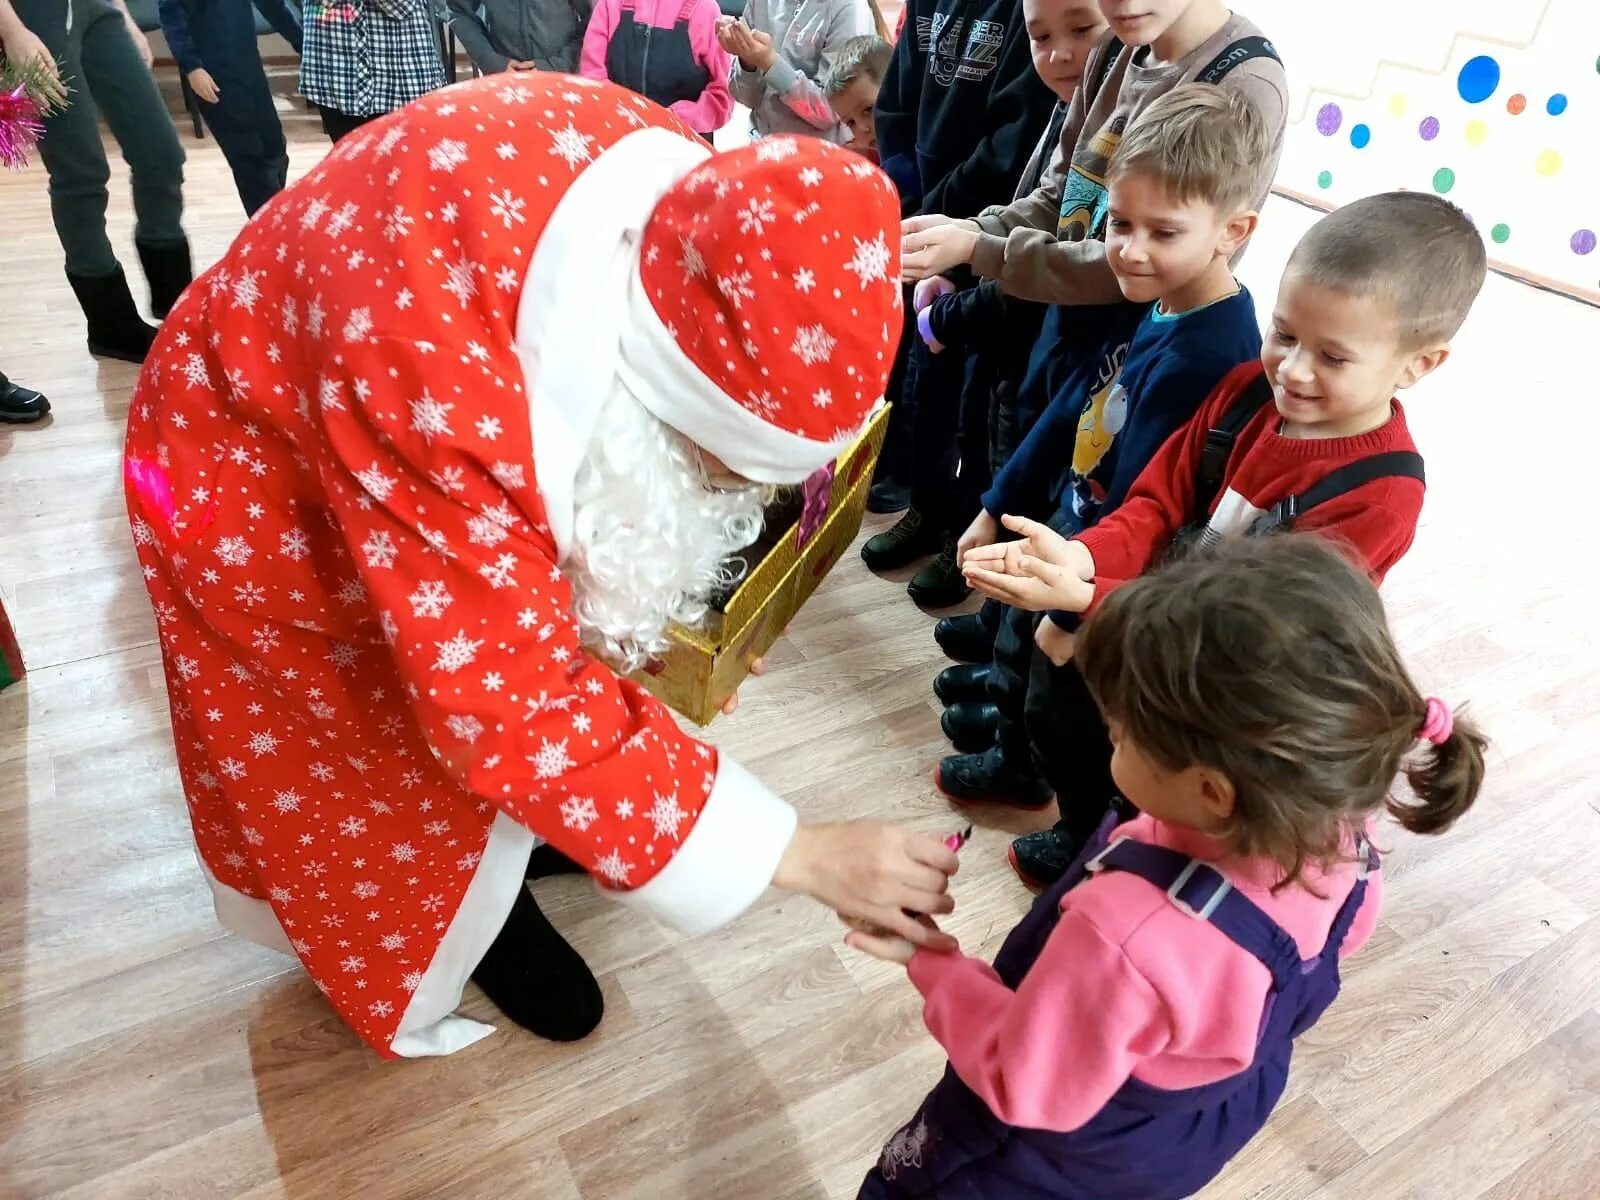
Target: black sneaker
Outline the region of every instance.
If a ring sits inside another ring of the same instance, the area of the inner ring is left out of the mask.
[[[1030,769],[1019,769],[1010,765],[1000,747],[992,747],[984,752],[948,756],[941,761],[935,773],[936,787],[951,800],[959,803],[982,802],[998,803],[1026,809],[1036,809],[1048,806],[1053,801],[1053,793],[1047,784]]]
[[[887,514],[901,512],[909,508],[911,491],[910,487],[891,478],[884,478],[874,482],[870,487],[866,507],[868,512],[879,514]]]
[[[995,705],[984,701],[965,701],[951,705],[941,716],[941,729],[958,751],[970,753],[982,752],[994,746],[998,725],[998,711]]]
[[[1036,891],[1046,890],[1060,880],[1082,849],[1082,844],[1057,826],[1016,838],[1007,850],[1008,862],[1025,885]]]
[[[861,555],[868,568],[875,571],[893,570],[907,566],[919,559],[936,553],[940,550],[943,539],[941,532],[929,527],[916,509],[908,509],[899,521],[888,530],[869,538],[862,547]]]
[[[0,423],[27,424],[39,421],[50,412],[50,403],[41,393],[14,383],[0,372]]]
[[[934,626],[934,637],[941,649],[951,658],[960,663],[987,663],[992,660],[995,634],[982,620],[978,612],[957,616],[941,618]]]
[[[928,608],[947,608],[962,603],[972,591],[957,563],[955,540],[948,540],[934,560],[916,573],[907,585],[908,593],[915,603]]]
[[[963,701],[986,700],[988,681],[993,672],[992,663],[953,665],[941,671],[934,681],[933,690],[936,697],[947,707]]]

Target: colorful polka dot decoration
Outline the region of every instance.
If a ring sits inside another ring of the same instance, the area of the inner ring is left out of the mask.
[[[1493,97],[1502,83],[1502,66],[1496,58],[1487,54],[1470,57],[1457,72],[1456,91],[1466,104],[1479,105]],[[1332,138],[1345,128],[1348,114],[1338,103],[1326,102],[1316,111],[1315,126],[1321,137]],[[1555,149],[1543,148],[1532,161],[1534,173],[1543,178],[1555,177],[1561,170],[1564,157]],[[1463,140],[1470,147],[1484,146],[1491,134],[1491,123],[1481,118],[1471,118],[1461,126]],[[1596,231],[1583,227],[1570,234],[1570,250],[1577,255],[1589,255],[1597,249]],[[1362,120],[1348,126],[1348,143],[1356,150],[1366,149],[1373,141],[1373,127]],[[1451,192],[1457,184],[1456,168],[1442,165],[1435,170],[1431,181],[1434,192],[1442,195]],[[1430,143],[1438,139],[1444,127],[1439,117],[1428,113],[1419,120],[1415,130],[1421,141]],[[1561,117],[1569,107],[1569,96],[1563,92],[1551,92],[1544,100],[1544,113],[1551,117]],[[1395,92],[1387,98],[1387,113],[1392,119],[1404,118],[1412,100],[1404,92]],[[1505,113],[1515,118],[1528,110],[1530,97],[1522,91],[1505,97]],[[1491,226],[1488,237],[1498,245],[1511,239],[1511,226],[1503,222]],[[1334,172],[1324,169],[1316,175],[1316,187],[1325,190],[1333,186]],[[1600,73],[1600,58],[1596,58],[1595,69]]]
[[[1480,103],[1492,96],[1499,85],[1501,74],[1500,65],[1492,56],[1480,55],[1470,59],[1462,66],[1457,79],[1457,90],[1462,99],[1470,104]]]

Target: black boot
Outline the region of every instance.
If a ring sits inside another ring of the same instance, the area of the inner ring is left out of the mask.
[[[75,276],[69,273],[68,278],[87,320],[88,330],[88,348],[93,355],[137,363],[143,362],[158,331],[142,319],[131,295],[123,270],[120,266],[113,273],[101,276]]]
[[[603,998],[596,980],[580,956],[552,926],[524,886],[504,925],[471,977],[507,1019],[544,1038],[562,1042],[579,1040],[594,1030],[603,1016]]]
[[[10,381],[4,374],[0,372],[0,423],[27,424],[41,420],[50,410],[50,402],[40,393]]]
[[[136,248],[150,289],[151,311],[158,318],[165,318],[193,278],[192,266],[189,243],[185,241],[169,243],[136,242]]]
[[[960,663],[988,663],[992,661],[995,638],[995,631],[984,623],[980,614],[974,613],[942,618],[934,625],[934,637],[941,649],[950,657]]]
[[[968,700],[951,705],[941,716],[941,729],[957,750],[966,753],[980,753],[995,745],[998,726],[998,708],[987,701]]]
[[[930,528],[915,508],[907,510],[900,520],[891,528],[868,539],[862,547],[861,555],[868,568],[875,571],[891,570],[907,566],[918,559],[935,554],[940,550],[943,540],[942,531]]]
[[[585,868],[548,844],[544,843],[534,847],[524,877],[529,880],[568,874],[586,874]]]
[[[963,701],[985,700],[988,694],[988,682],[993,673],[993,663],[954,665],[941,671],[934,681],[933,690],[937,698],[947,707]]]
[[[1035,891],[1043,891],[1060,880],[1082,849],[1082,843],[1058,825],[1052,828],[1028,834],[1012,841],[1007,853],[1008,862],[1025,884]]]
[[[971,590],[957,562],[955,540],[950,538],[941,549],[938,557],[918,571],[908,583],[907,590],[914,602],[927,608],[942,608],[951,607],[965,601]]]
[[[941,760],[935,775],[936,786],[951,800],[959,802],[990,802],[1028,809],[1043,808],[1051,803],[1054,794],[1048,785],[1030,767],[1018,767],[1010,763],[997,745],[984,752],[948,756]]]

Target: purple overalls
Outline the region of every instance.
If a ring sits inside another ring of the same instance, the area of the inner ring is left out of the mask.
[[[1041,896],[1003,945],[993,965],[1000,978],[1014,990],[1036,959],[1060,917],[1061,896],[1095,870],[1120,870],[1139,875],[1167,893],[1188,916],[1208,922],[1268,967],[1274,981],[1264,1009],[1254,1063],[1243,1072],[1217,1083],[1176,1091],[1162,1090],[1130,1078],[1098,1114],[1077,1131],[1062,1133],[1011,1127],[999,1121],[949,1067],[911,1121],[891,1139],[861,1188],[858,1200],[927,1196],[949,1200],[1170,1200],[1190,1196],[1215,1177],[1262,1127],[1285,1087],[1294,1039],[1316,1022],[1339,992],[1338,952],[1365,897],[1367,875],[1378,867],[1378,855],[1364,839],[1357,844],[1363,863],[1357,882],[1335,918],[1321,953],[1302,961],[1295,940],[1212,867],[1166,848],[1123,839],[1106,845],[1114,824],[1111,816],[1060,882]]]

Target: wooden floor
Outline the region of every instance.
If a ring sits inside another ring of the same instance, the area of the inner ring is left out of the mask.
[[[912,1109],[942,1065],[903,974],[845,952],[831,916],[805,901],[772,897],[725,930],[686,941],[599,900],[582,880],[548,880],[537,894],[602,978],[609,1014],[588,1044],[559,1048],[507,1029],[453,1058],[382,1064],[345,1031],[293,963],[220,931],[194,859],[169,738],[153,625],[125,527],[117,460],[133,368],[90,360],[51,229],[41,170],[0,174],[0,366],[51,395],[53,423],[0,434],[0,587],[32,669],[26,685],[0,695],[0,1197],[231,1197],[821,1200],[849,1196],[885,1138]],[[1386,912],[1374,942],[1349,965],[1345,995],[1302,1045],[1287,1098],[1267,1129],[1207,1197],[1584,1200],[1600,1193],[1600,665],[1593,362],[1600,312],[1496,278],[1491,280],[1453,361],[1414,395],[1412,422],[1429,462],[1430,496],[1416,547],[1386,585],[1400,636],[1424,680],[1453,701],[1469,700],[1496,740],[1489,794],[1454,834],[1436,841],[1393,835]],[[946,831],[958,821],[928,782],[942,746],[929,684],[941,664],[926,615],[850,557],[801,615],[739,712],[714,734],[814,819],[873,815]],[[992,815],[964,855],[954,929],[971,951],[991,951],[1029,900],[1001,859],[1008,823]],[[200,265],[217,258],[241,223],[230,180],[213,144],[188,140],[190,228]],[[1243,273],[1268,307],[1285,254],[1311,215],[1275,199]],[[125,172],[115,164],[112,226],[133,274]],[[293,147],[297,174],[323,150],[309,133]],[[493,1019],[475,992],[467,1010]]]

